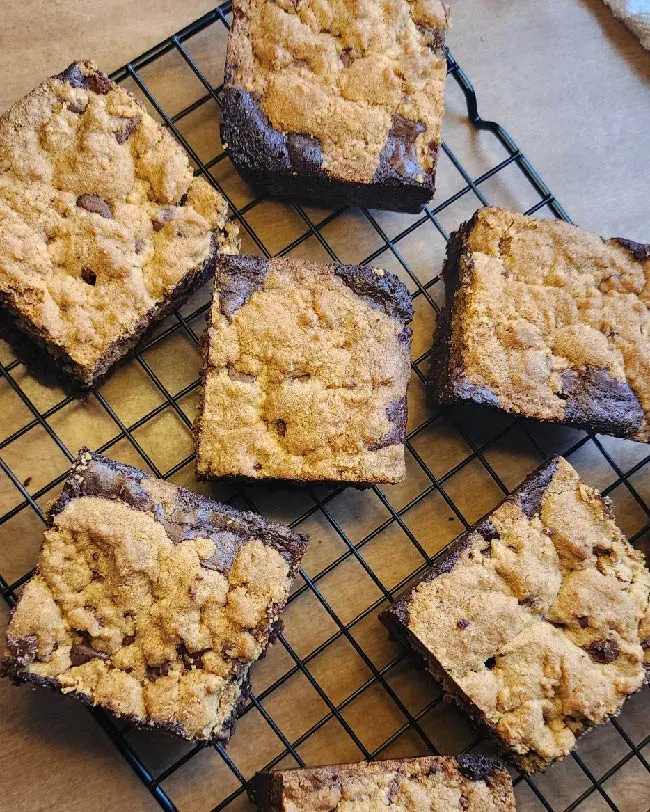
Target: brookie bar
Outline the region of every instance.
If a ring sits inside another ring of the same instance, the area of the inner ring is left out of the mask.
[[[217,265],[213,303],[204,343],[203,396],[195,428],[198,474],[203,478],[232,477],[302,481],[335,481],[365,484],[400,481],[405,475],[404,444],[407,412],[406,397],[410,365],[412,303],[407,289],[395,276],[383,270],[364,266],[326,265],[306,260],[221,257]]]
[[[247,693],[250,666],[262,655],[274,635],[307,539],[255,514],[238,511],[83,449],[57,502],[52,507],[35,577],[25,587],[9,622],[2,671],[17,681],[48,686],[92,705],[101,706],[139,725],[165,729],[191,740],[227,742]]]
[[[153,120],[130,93],[113,82],[90,62],[79,62],[43,83],[0,117],[0,303],[20,328],[54,357],[56,363],[85,386],[93,385],[138,342],[152,322],[166,316],[213,272],[217,255],[238,250],[237,227],[227,222],[227,201],[202,178],[194,178],[187,155],[169,132]]]
[[[441,681],[446,692],[491,732],[516,765],[528,772],[546,767],[569,753],[581,733],[619,713],[627,697],[642,687],[650,669],[650,572],[645,568],[643,556],[629,544],[614,521],[610,504],[581,481],[577,473],[563,458],[553,458],[532,475],[494,511],[449,548],[423,580],[380,616],[391,631],[421,656],[428,670]]]
[[[233,23],[228,42],[221,134],[234,164],[245,179],[270,196],[303,198],[317,205],[337,206],[344,204],[417,212],[432,198],[444,107],[444,93],[447,67],[444,46],[448,12],[439,0],[323,0],[234,0]]]
[[[482,208],[450,238],[444,272],[446,306],[440,318],[432,358],[430,380],[433,393],[443,404],[470,400],[536,419],[563,423],[594,431],[646,442],[650,439],[650,318],[648,288],[650,277],[650,247],[621,239],[604,239],[563,222],[536,219],[497,208]]]

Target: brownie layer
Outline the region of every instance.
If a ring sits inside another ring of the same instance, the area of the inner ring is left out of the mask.
[[[501,763],[480,754],[454,757],[429,757],[339,765],[258,774],[254,780],[252,794],[260,812],[282,812],[290,809],[294,812],[334,812],[353,809],[376,810],[428,810],[432,812],[447,812],[458,809],[467,812],[515,812],[515,803],[510,776]]]
[[[191,740],[227,741],[247,693],[250,667],[277,633],[279,616],[306,545],[306,538],[253,514],[240,512],[83,449],[51,513],[36,573],[23,592],[10,620],[2,663],[3,672],[18,681],[45,685],[128,718],[136,724],[168,730]]]
[[[491,208],[480,210],[450,238],[445,268],[446,304],[440,319],[432,357],[430,380],[434,394],[442,403],[470,400],[534,418],[552,421],[646,442],[650,435],[646,416],[650,407],[650,321],[646,291],[650,265],[646,246],[619,239],[605,240],[566,223],[540,220]]]
[[[94,384],[121,357],[135,345],[152,322],[165,316],[213,271],[216,253],[237,250],[236,228],[227,222],[227,203],[205,180],[193,177],[187,156],[169,133],[157,124],[128,92],[112,82],[89,62],[82,62],[49,79],[0,117],[0,144],[5,170],[0,176],[0,303],[18,326],[52,355],[60,367],[86,386]]]
[[[220,258],[217,269],[214,300],[204,343],[203,397],[196,425],[197,469],[201,477],[240,477],[306,481],[334,481],[361,484],[398,481],[405,475],[404,445],[406,421],[406,392],[409,377],[412,305],[407,289],[397,278],[383,269],[253,257]]]
[[[296,197],[331,206],[349,204],[417,212],[432,196],[444,103],[446,11],[438,0],[415,3],[405,0],[390,3],[361,1],[353,14],[345,3],[286,2],[272,3],[267,0],[237,0],[228,45],[221,138],[239,172],[262,191],[279,197]]]
[[[641,553],[632,548],[614,522],[610,504],[582,482],[564,458],[554,458],[536,472],[498,508],[457,540],[443,555],[423,580],[380,616],[387,627],[417,653],[448,693],[478,721],[486,725],[509,757],[524,771],[542,769],[570,752],[578,735],[618,713],[627,697],[644,685],[650,665],[650,577]]]

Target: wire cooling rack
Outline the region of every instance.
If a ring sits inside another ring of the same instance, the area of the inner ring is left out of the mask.
[[[82,396],[48,372],[37,371],[5,346],[0,353],[0,401],[4,408],[0,463],[5,479],[0,490],[0,587],[4,600],[13,607],[18,589],[31,577],[47,502],[56,495],[78,446],[84,443],[167,478],[285,521],[311,534],[312,542],[285,614],[285,630],[265,660],[255,667],[251,699],[228,748],[195,746],[158,733],[140,732],[98,709],[91,712],[164,810],[244,809],[246,783],[257,769],[476,749],[484,745],[465,718],[442,700],[439,687],[418,669],[390,641],[375,616],[456,536],[495,505],[550,453],[563,453],[615,502],[619,520],[634,544],[645,545],[650,535],[646,447],[470,408],[434,409],[426,400],[423,387],[432,329],[444,292],[438,274],[448,234],[478,206],[494,202],[569,221],[567,213],[503,127],[480,117],[474,87],[450,53],[448,107],[438,175],[439,191],[434,203],[419,216],[346,209],[328,212],[257,198],[237,177],[219,140],[216,119],[222,96],[223,62],[232,6],[227,2],[117,71],[112,77],[132,89],[181,142],[197,169],[226,196],[241,227],[245,252],[317,257],[379,265],[395,271],[411,289],[416,313],[405,485],[362,490],[316,487],[294,492],[251,487],[202,486],[194,482],[190,430],[199,385],[197,343],[210,301],[207,286],[167,322],[97,391]],[[650,806],[650,725],[646,692],[630,700],[621,717],[585,737],[574,754],[541,776],[514,776],[519,810],[613,810],[642,812]]]

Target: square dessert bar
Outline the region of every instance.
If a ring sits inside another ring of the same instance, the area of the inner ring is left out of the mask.
[[[321,205],[337,206],[346,204],[417,213],[433,197],[437,157],[441,136],[447,66],[444,44],[448,13],[440,0],[362,0],[335,2],[311,0],[234,0],[232,25],[227,49],[221,135],[232,161],[244,178],[264,193],[280,197],[297,197]]]
[[[614,521],[609,502],[584,483],[565,459],[555,457],[530,476],[511,496],[448,549],[424,579],[380,616],[387,627],[422,657],[428,670],[443,682],[444,689],[477,721],[484,723],[516,765],[527,772],[544,768],[569,753],[581,733],[619,713],[627,697],[642,687],[650,669],[650,573],[644,566],[643,555],[630,546]]]
[[[238,511],[83,449],[51,512],[35,576],[25,587],[9,622],[2,671],[15,680],[50,687],[91,705],[103,707],[139,725],[167,730],[189,739],[226,743],[247,695],[250,666],[261,656],[278,629],[279,617],[306,546],[306,538],[254,514]]]
[[[466,755],[454,757],[428,757],[339,765],[261,773],[254,779],[252,794],[260,812],[314,812],[335,812],[339,810],[420,810],[431,812],[449,812],[454,809],[469,812],[515,812],[515,803],[510,775],[499,761],[480,755]]]
[[[593,431],[647,442],[650,438],[650,315],[647,290],[650,279],[650,247],[622,239],[604,239],[563,222],[536,219],[494,208],[479,211],[450,238],[444,272],[446,300],[434,347],[430,378],[434,393],[441,402],[475,401],[533,418],[577,426]]]
[[[404,445],[406,421],[406,394],[409,381],[412,305],[408,290],[393,274],[364,266],[328,265],[300,260],[242,257],[221,257],[217,266],[213,304],[204,343],[203,398],[196,425],[197,470],[200,478],[239,477],[303,481],[333,481],[363,484],[400,481],[405,475]]]
[[[237,228],[227,222],[227,201],[203,179],[194,177],[186,154],[168,131],[153,120],[131,94],[111,81],[90,62],[78,62],[43,83],[0,117],[0,304],[19,327],[53,356],[59,366],[85,386],[92,385],[137,343],[152,322],[167,315],[213,272],[218,253],[238,250]]]

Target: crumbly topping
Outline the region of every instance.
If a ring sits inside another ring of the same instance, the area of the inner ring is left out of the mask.
[[[187,275],[202,265],[214,250],[212,232],[222,252],[236,251],[236,230],[226,223],[227,202],[203,179],[193,177],[187,155],[168,132],[155,122],[130,94],[99,73],[91,62],[85,62],[68,69],[73,82],[55,77],[46,81],[0,118],[0,294],[40,336],[64,349],[78,365],[90,372],[113,343],[130,334],[146,314],[162,302]]]
[[[9,655],[24,675],[52,679],[64,693],[73,693],[144,724],[165,725],[190,738],[208,739],[232,719],[250,666],[266,647],[271,627],[289,592],[289,565],[277,550],[254,537],[240,546],[229,569],[220,572],[210,563],[215,553],[215,541],[199,537],[174,542],[154,516],[116,500],[83,495],[68,502],[45,535],[37,574],[26,586],[8,627]]]
[[[433,172],[444,109],[446,61],[439,47],[447,24],[446,11],[440,0],[359,0],[351,5],[347,0],[236,0],[227,56],[230,83],[256,95],[272,126],[281,132],[305,134],[319,139],[324,158],[323,168],[336,177],[355,182],[371,182],[396,117],[412,127],[415,153],[422,169]]]
[[[582,483],[574,469],[561,458],[534,514],[513,498],[503,504],[467,538],[455,564],[441,574],[418,585],[407,600],[409,630],[435,660],[437,667],[476,707],[525,767],[534,769],[569,753],[579,733],[617,713],[628,695],[641,688],[650,659],[644,639],[650,617],[650,573],[644,566],[643,554],[633,549],[611,518],[608,507],[597,492]]]
[[[632,419],[631,411],[639,414],[632,422],[635,440],[650,440],[650,425],[646,416],[650,410],[650,255],[632,249],[624,241],[606,240],[562,222],[539,220],[497,209],[483,209],[476,214],[461,257],[461,289],[456,297],[452,337],[464,383],[490,390],[497,406],[538,418],[561,421],[569,418],[574,407],[575,371],[580,375],[596,369],[597,381],[593,384],[595,397],[602,396],[602,390],[629,391],[626,419]]]
[[[336,273],[332,266],[278,259],[270,261],[264,280],[243,306],[231,313],[225,303],[224,292],[216,288],[207,338],[203,407],[199,419],[197,453],[199,474],[206,476],[235,476],[367,482],[399,481],[405,474],[402,428],[396,431],[396,422],[405,421],[405,396],[410,373],[410,342],[402,321],[358,295]]]
[[[509,777],[503,768],[484,780],[470,780],[460,772],[454,758],[423,758],[405,760],[288,771],[282,773],[282,812],[379,812],[385,809],[394,812],[419,812],[426,809],[432,812],[449,812],[456,810],[467,812],[514,812],[514,800]]]

